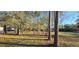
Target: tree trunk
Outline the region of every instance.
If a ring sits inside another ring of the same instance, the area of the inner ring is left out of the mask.
[[[49,10],[49,15],[48,26],[48,40],[50,40],[50,12]]]
[[[57,47],[58,45],[58,31],[59,33],[58,24],[58,11],[55,11],[55,15],[54,26],[55,29],[53,30],[55,31],[54,36],[54,47]]]
[[[18,27],[17,29],[17,35],[21,34],[20,33],[20,31]]]
[[[6,27],[6,25],[4,25],[4,34],[7,34]]]

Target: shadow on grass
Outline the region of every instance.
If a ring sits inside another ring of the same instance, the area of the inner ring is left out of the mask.
[[[29,44],[19,44],[6,42],[0,42],[0,44],[8,44],[11,48],[11,45],[14,45],[27,47],[53,47],[53,44],[41,45],[35,45],[31,44],[33,45]]]
[[[37,44],[26,44],[28,43],[24,44],[21,44],[8,42],[0,42],[0,44],[9,45],[11,48],[12,45],[16,47],[16,46],[20,46],[31,47],[53,47],[53,44],[44,44],[46,45],[41,44],[35,45]],[[48,36],[46,35],[42,35],[30,34],[21,34],[17,36]],[[35,39],[31,38],[31,39],[24,38],[20,39],[22,38],[18,38],[16,39],[24,40],[39,40],[37,41],[42,40],[48,41],[47,40],[49,39],[45,38],[47,39]],[[3,39],[14,39],[16,38],[8,38],[0,37]],[[6,34],[7,35],[12,35],[16,36],[16,34]],[[4,34],[4,35],[5,35],[5,34]]]
[[[49,35],[39,34],[20,34],[17,36],[47,36]],[[16,34],[9,34],[11,33],[7,34],[9,33],[3,35],[18,35]]]
[[[45,39],[41,38],[8,38],[0,37],[0,39],[11,39],[22,40],[39,40],[37,41],[42,40],[48,41],[48,38],[43,38]]]

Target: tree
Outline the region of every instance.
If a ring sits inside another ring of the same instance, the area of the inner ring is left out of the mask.
[[[6,14],[7,15],[3,15],[2,19],[4,20],[3,25],[4,25],[6,26],[3,26],[6,27],[7,24],[8,26],[12,26],[16,28],[17,30],[17,34],[21,34],[19,33],[25,30],[27,30],[32,27],[30,27],[32,23],[31,19],[32,21],[32,17],[30,13],[29,15],[29,12],[23,11],[9,11],[7,12],[6,10]],[[4,29],[4,30],[6,33],[5,28]],[[4,14],[4,12],[2,13]]]
[[[40,18],[40,21],[38,21],[37,26],[39,31],[42,31],[45,36],[46,31],[47,33],[48,25],[48,20],[49,20],[48,16],[44,16]]]
[[[76,30],[79,31],[79,17],[76,21]]]
[[[49,15],[48,26],[48,40],[50,40],[50,12],[49,10]]]
[[[58,45],[58,40],[59,36],[58,38],[59,26],[59,19],[64,13],[61,11],[54,11],[54,46],[57,47]],[[61,19],[60,21],[62,21]]]
[[[32,19],[31,15],[23,11],[19,11],[15,13],[14,16],[14,21],[15,19],[14,25],[16,26],[17,30],[17,34],[21,34],[19,33],[23,31],[26,29],[27,31],[30,27],[32,23],[31,20]]]
[[[8,33],[7,32],[6,30],[7,26],[7,20],[10,18],[5,11],[4,12],[0,12],[0,18],[1,22],[0,25],[4,27],[4,34]]]
[[[33,18],[32,22],[33,20],[32,24],[33,34],[35,34],[36,29],[38,33],[38,24],[37,26],[38,22],[38,19],[37,19],[40,15],[40,11],[32,11],[31,14],[33,17]],[[36,24],[35,22],[36,20]]]
[[[57,47],[58,45],[58,31],[59,33],[58,24],[58,11],[55,11],[55,17],[54,24],[55,22],[54,27],[54,32],[55,30],[54,37],[54,46]]]

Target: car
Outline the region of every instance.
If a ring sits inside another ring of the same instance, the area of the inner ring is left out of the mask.
[[[16,30],[12,27],[7,27],[6,31],[14,31]]]

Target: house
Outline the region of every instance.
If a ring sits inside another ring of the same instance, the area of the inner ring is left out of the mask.
[[[3,33],[4,32],[4,28],[2,27],[0,27],[0,33]]]

